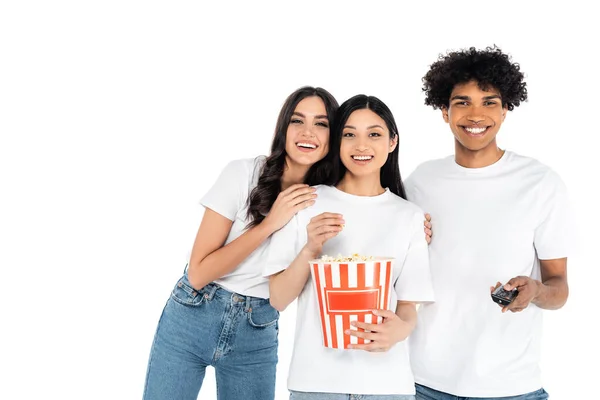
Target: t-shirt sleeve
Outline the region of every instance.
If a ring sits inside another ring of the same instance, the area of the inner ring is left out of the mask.
[[[425,302],[430,302],[434,301],[434,296],[429,261],[428,246],[423,228],[424,215],[420,212],[416,212],[413,217],[411,225],[411,236],[408,248],[404,260],[402,260],[402,269],[394,287],[399,301]]]
[[[223,170],[209,191],[202,198],[200,202],[204,207],[209,208],[230,220],[234,221],[238,211],[244,208],[247,200],[249,187],[249,177],[250,173],[247,160],[236,160],[229,163]]]
[[[574,242],[573,237],[575,233],[574,224],[574,219],[570,204],[566,187],[564,183],[555,172],[550,171],[543,180],[539,195],[541,215],[538,226],[536,227],[534,235],[534,245],[539,259],[543,260],[563,258],[569,256]]]
[[[263,276],[267,277],[287,269],[300,251],[299,240],[299,227],[298,216],[296,215],[282,228],[271,236],[270,242],[265,253],[265,263],[263,269]]]

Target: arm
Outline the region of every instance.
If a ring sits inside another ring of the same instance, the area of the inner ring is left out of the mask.
[[[538,284],[538,291],[537,296],[533,298],[533,303],[539,307],[545,309],[560,309],[566,302],[568,297],[569,291],[567,279],[567,257],[562,259],[546,260],[540,260],[541,266],[542,282]]]
[[[516,277],[508,281],[504,286],[505,290],[518,289],[518,295],[512,303],[505,307],[501,311],[519,312],[526,308],[531,302],[544,309],[559,309],[565,304],[569,293],[567,278],[567,257],[571,250],[573,227],[573,219],[565,185],[555,172],[549,171],[541,184],[539,193],[541,216],[539,223],[534,232],[534,246],[540,262],[541,281],[522,276]]]
[[[340,214],[328,213],[323,213],[313,218],[312,218],[306,229],[308,236],[307,242],[299,253],[289,266],[282,271],[270,276],[270,283],[269,285],[271,305],[279,311],[282,311],[300,295],[308,279],[310,272],[308,261],[317,257],[321,254],[322,248],[325,242],[333,237],[337,236],[342,229],[341,225],[345,223]]]
[[[281,312],[292,302],[298,297],[307,282],[310,272],[308,261],[317,257],[318,255],[313,253],[305,246],[291,264],[283,271],[271,276],[269,281],[270,301],[271,305],[276,309]]]
[[[196,236],[191,255],[188,270],[188,278],[192,286],[198,289],[230,272],[236,267],[264,241],[271,235],[272,229],[262,223],[248,230],[229,244],[223,246],[229,234],[233,222],[207,207]]]
[[[314,204],[314,189],[303,184],[292,185],[292,186],[279,194],[268,216],[258,225],[249,229],[233,241],[223,246],[230,232],[232,221],[209,208],[206,209],[193,246],[188,269],[188,278],[193,287],[198,289],[232,271],[267,239],[271,234],[279,229],[289,221],[297,211]]]

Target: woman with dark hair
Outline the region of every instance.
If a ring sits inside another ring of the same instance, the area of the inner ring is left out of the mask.
[[[292,399],[344,400],[354,395],[373,400],[401,400],[414,399],[415,388],[405,340],[416,325],[416,303],[433,301],[433,292],[429,269],[427,242],[422,230],[423,213],[417,206],[406,201],[398,164],[398,131],[392,114],[387,106],[376,97],[357,95],[344,102],[338,110],[332,132],[330,154],[335,161],[335,186],[317,185],[318,199],[312,207],[299,211],[287,225],[273,235],[267,253],[264,275],[270,278],[270,302],[280,312],[298,297],[297,325],[292,362],[289,370],[288,387]],[[354,328],[345,332],[346,337],[335,339],[349,351],[324,347],[316,290],[311,282],[309,261],[325,254],[356,254],[393,257],[391,310],[373,310],[374,317],[370,315],[353,323]],[[384,319],[382,324],[366,323],[376,317]],[[365,339],[365,344],[358,344],[357,338]]]
[[[274,398],[279,312],[269,304],[268,280],[262,277],[263,254],[268,245],[270,235],[286,224],[295,213],[312,205],[317,195],[311,185],[319,183],[333,183],[331,156],[328,152],[330,137],[330,123],[338,106],[334,97],[322,88],[303,87],[291,94],[284,103],[278,118],[270,156],[234,161],[227,165],[214,185],[201,200],[205,212],[196,237],[186,271],[176,284],[160,318],[149,358],[144,395],[144,400],[196,400],[208,365],[215,367],[218,400],[266,400]]]

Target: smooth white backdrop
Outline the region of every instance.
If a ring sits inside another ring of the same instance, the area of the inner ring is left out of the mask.
[[[0,2],[0,294],[3,327],[0,331],[0,399],[141,399],[148,355],[159,315],[182,269],[203,212],[197,202],[229,160],[267,153],[277,116],[285,97],[301,85],[325,86],[340,102],[359,92],[379,96],[394,111],[400,130],[400,167],[405,178],[422,161],[452,153],[452,138],[439,113],[424,106],[420,80],[438,54],[450,49],[497,44],[519,62],[527,76],[529,101],[508,115],[499,137],[500,146],[537,158],[558,171],[568,185],[578,220],[578,253],[569,260],[570,298],[563,310],[545,313],[542,370],[546,388],[556,400],[588,398],[597,392],[595,362],[600,355],[595,332],[598,264],[592,256],[598,241],[598,150],[597,97],[599,90],[595,50],[600,31],[591,8],[583,1],[531,3],[518,1],[488,2],[426,2],[410,5],[388,1],[217,2],[108,0],[102,1]],[[281,316],[277,400],[287,398],[286,379],[296,314],[293,306]],[[215,399],[214,374],[208,372],[199,399]]]

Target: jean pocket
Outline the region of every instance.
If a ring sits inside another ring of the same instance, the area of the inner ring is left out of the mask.
[[[278,320],[279,316],[279,312],[268,303],[260,306],[251,308],[248,313],[248,320],[250,325],[256,328],[265,328],[274,325]]]
[[[204,297],[201,292],[193,288],[189,282],[186,276],[184,274],[179,280],[175,286],[171,294],[171,298],[175,301],[181,304],[189,306],[199,306],[204,301]]]

